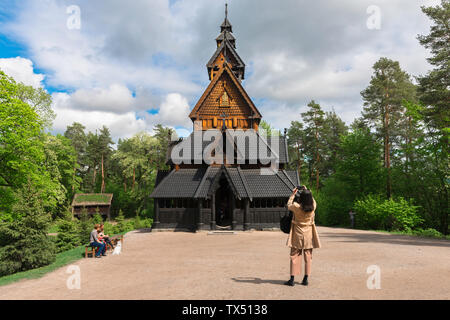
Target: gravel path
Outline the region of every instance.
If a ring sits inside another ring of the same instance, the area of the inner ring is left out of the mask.
[[[239,232],[234,235],[210,235],[206,232],[193,233],[175,232],[152,232],[136,231],[126,235],[122,255],[110,256],[100,259],[84,259],[73,264],[81,269],[81,289],[68,290],[66,283],[69,276],[66,266],[39,279],[22,281],[0,288],[0,299],[300,299],[450,299],[450,241],[394,235],[366,231],[318,227],[323,247],[313,252],[313,267],[309,286],[288,287],[282,284],[289,277],[289,249],[285,246],[287,235],[280,232]],[[367,273],[367,267],[377,264],[381,273],[380,289],[367,289],[367,279],[372,275]],[[296,279],[297,284],[302,279]]]

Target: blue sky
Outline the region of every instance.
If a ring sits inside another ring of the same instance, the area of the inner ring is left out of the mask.
[[[209,83],[205,65],[215,50],[215,40],[224,17],[224,0],[137,0],[125,3],[118,0],[48,0],[44,1],[28,0],[21,1],[3,0],[0,4],[0,68],[17,80],[30,85],[43,87],[53,96],[53,108],[57,114],[52,131],[59,134],[74,121],[82,122],[91,132],[104,125],[110,127],[114,139],[129,137],[140,131],[151,131],[158,122],[175,128],[183,135],[193,127],[187,116]],[[362,103],[360,93],[370,80],[372,66],[382,55],[399,61],[402,68],[412,75],[422,74],[431,68],[426,61],[430,53],[417,42],[416,35],[429,33],[429,21],[420,9],[421,5],[436,5],[439,1],[418,0],[376,1],[381,14],[380,29],[372,30],[367,27],[368,14],[367,9],[373,1],[328,1],[286,0],[281,2],[266,0],[229,0],[229,16],[237,42],[237,50],[247,66],[244,86],[267,121],[280,130],[289,126],[291,120],[300,120],[299,116],[312,98],[320,103],[325,110],[335,110],[347,123],[351,123],[361,113]],[[67,8],[74,4],[80,7],[81,30],[72,30],[67,27]]]

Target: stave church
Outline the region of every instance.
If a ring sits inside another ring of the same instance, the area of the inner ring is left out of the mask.
[[[300,184],[298,172],[285,169],[289,161],[286,132],[282,134],[264,135],[258,128],[263,117],[243,87],[246,65],[236,51],[236,42],[226,7],[224,20],[220,28],[220,33],[216,39],[216,50],[206,65],[210,83],[193,109],[189,116],[193,124],[193,132],[189,137],[170,142],[167,157],[167,164],[171,169],[158,171],[154,189],[150,196],[154,201],[154,220],[153,229],[196,230],[261,230],[279,228],[280,217],[287,212],[286,203],[293,189]]]

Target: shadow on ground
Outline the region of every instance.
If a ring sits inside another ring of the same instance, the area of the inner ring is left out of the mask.
[[[423,238],[419,238],[411,236],[404,235],[382,234],[349,233],[338,233],[320,232],[319,236],[325,237],[332,240],[330,241],[341,242],[355,242],[378,243],[385,243],[405,245],[419,246],[423,246],[450,247],[450,241],[443,239]]]
[[[283,284],[287,281],[285,280],[264,280],[260,278],[248,277],[239,277],[237,278],[231,278],[233,281],[242,283],[261,284],[266,284],[285,285]]]

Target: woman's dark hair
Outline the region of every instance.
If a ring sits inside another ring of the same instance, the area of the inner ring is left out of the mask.
[[[305,189],[300,192],[297,192],[295,196],[295,201],[301,205],[302,209],[306,212],[310,212],[314,210],[314,207],[312,194],[310,190]]]

